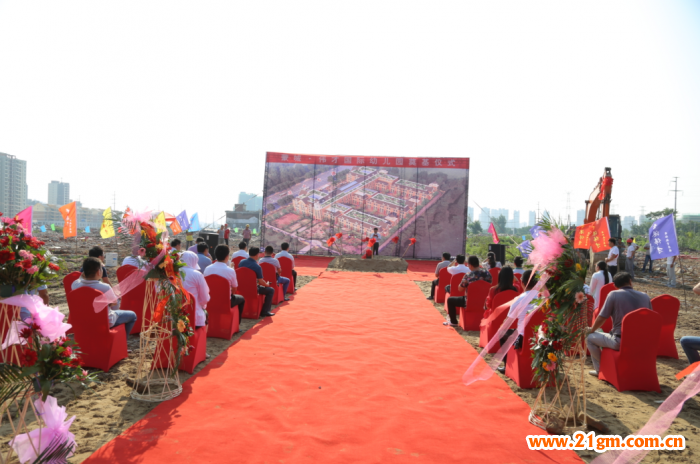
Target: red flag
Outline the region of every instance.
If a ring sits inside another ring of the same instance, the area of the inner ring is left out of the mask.
[[[493,240],[495,244],[498,244],[499,243],[499,239],[494,225],[493,223],[490,223],[490,225],[488,229],[488,232],[492,234]]]
[[[25,236],[32,237],[32,224],[33,210],[33,206],[29,206],[29,207],[18,213],[13,219],[11,223],[21,223],[24,229]]]
[[[583,249],[588,250],[591,246],[591,237],[596,225],[595,221],[590,223],[585,224],[576,228],[575,236],[574,241],[574,248],[579,249]]]
[[[592,244],[591,245],[594,252],[599,252],[604,251],[610,249],[608,242],[610,238],[610,233],[608,219],[609,218],[605,217],[595,222],[595,226],[591,235]]]
[[[75,202],[71,202],[71,203],[61,206],[59,210],[64,220],[64,226],[63,231],[64,239],[70,237],[77,237],[77,211]]]

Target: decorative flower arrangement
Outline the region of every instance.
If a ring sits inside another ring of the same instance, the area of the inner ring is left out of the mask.
[[[536,270],[550,275],[547,285],[549,294],[541,309],[546,315],[544,322],[536,329],[536,335],[530,340],[533,347],[532,356],[533,379],[541,386],[546,385],[558,376],[567,352],[582,338],[585,327],[581,327],[576,323],[580,320],[580,312],[587,309],[587,300],[583,290],[587,267],[565,235],[558,226],[546,217],[541,224],[543,231],[532,242],[533,250],[529,257],[529,263],[534,265]]]
[[[50,262],[50,253],[43,248],[44,242],[30,236],[25,235],[26,230],[22,219],[2,217],[2,229],[0,233],[0,297],[9,297],[13,295],[19,295],[43,285],[48,281],[57,278],[57,272],[60,268],[57,264]]]

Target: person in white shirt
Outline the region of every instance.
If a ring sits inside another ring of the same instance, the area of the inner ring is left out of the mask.
[[[243,310],[245,305],[245,301],[244,297],[240,295],[236,295],[238,285],[236,271],[230,267],[229,263],[230,259],[230,248],[226,245],[218,245],[215,250],[215,254],[216,262],[215,262],[208,266],[204,272],[204,276],[217,275],[222,277],[228,281],[230,289],[231,299],[230,307],[238,306],[239,312],[239,323],[241,322]]]
[[[382,237],[380,233],[379,235],[378,229],[376,226],[373,230],[373,234],[371,234],[369,238],[371,239],[375,239],[376,241],[373,246],[373,255],[378,255],[379,249],[379,243]]]
[[[466,258],[465,255],[457,255],[454,261],[447,266],[447,272],[452,275],[461,274],[461,273],[468,274],[471,272],[470,268],[465,265]],[[451,285],[447,285],[445,288],[446,293],[450,293]]]
[[[667,268],[668,282],[668,286],[675,288],[676,286],[675,263],[678,256],[669,256],[667,259]]]
[[[502,268],[502,264],[500,261],[496,261],[495,259],[495,255],[492,251],[487,254],[487,259],[482,263],[482,267],[487,270],[491,269],[492,268]]]
[[[515,330],[517,330],[518,336],[513,345],[515,349],[520,349],[522,348],[525,325],[525,320],[527,316],[536,306],[532,304],[528,304],[525,311],[520,311],[517,315],[518,322],[516,329],[508,329],[500,340],[500,344],[504,345],[513,332]],[[515,311],[520,309],[518,303],[529,296],[533,296],[531,294],[538,281],[537,277],[532,275],[532,270],[528,270],[523,273],[522,281],[527,283],[527,290],[517,297],[511,304],[507,317],[516,317]],[[497,369],[500,373],[505,373],[505,367],[501,367]],[[503,361],[504,366],[506,365],[507,356],[504,356]],[[534,295],[535,299],[538,295]]]
[[[607,284],[613,282],[613,277],[608,270],[608,265],[603,261],[599,261],[596,266],[598,270],[591,277],[589,293],[594,299],[595,308],[599,308],[599,300],[602,287]]]
[[[98,258],[90,257],[83,261],[83,275],[72,284],[71,290],[75,290],[82,287],[90,287],[103,293],[112,292],[111,286],[101,281],[102,277],[102,263]],[[115,327],[124,323],[125,327],[127,340],[132,329],[137,320],[136,312],[119,309],[118,303],[116,302],[108,306],[108,316],[110,327]]]
[[[610,274],[614,277],[617,272],[618,265],[619,249],[616,245],[616,238],[610,238],[608,242],[611,248],[610,249],[608,256],[605,260],[606,264],[607,263]]]
[[[139,268],[143,267],[145,264],[145,262],[138,254],[140,248],[139,244],[132,247],[132,255],[125,258],[122,263],[122,266],[126,265],[130,265]]]
[[[439,274],[441,269],[445,268],[449,266],[451,262],[451,254],[446,252],[442,254],[443,261],[438,263],[435,271],[435,275],[436,279],[432,281],[431,288],[431,292],[429,297],[426,298],[429,300],[434,300],[435,292],[436,287],[439,285]]]
[[[238,257],[242,257],[246,259],[250,257],[247,251],[248,247],[248,245],[245,241],[241,241],[238,246],[239,250],[234,253],[231,257],[232,260]]]
[[[210,301],[209,289],[203,275],[199,271],[200,267],[198,263],[198,255],[188,251],[183,253],[180,259],[186,264],[181,270],[185,273],[185,277],[183,281],[183,288],[193,296],[195,297],[196,304],[195,311],[195,328],[204,327],[207,323],[207,316],[205,311],[206,305]]]
[[[290,244],[284,241],[281,245],[281,251],[275,255],[278,258],[282,258],[282,257],[290,259],[292,266],[292,274],[295,287],[296,287],[297,277],[297,272],[294,270],[295,266],[295,262],[294,258],[288,251]],[[294,288],[294,293],[296,292],[296,288]]]
[[[267,263],[271,264],[275,267],[277,276],[277,283],[283,285],[283,289],[284,301],[289,301],[289,298],[286,297],[287,292],[290,281],[288,278],[281,276],[281,266],[278,260],[272,257],[274,250],[273,246],[267,245],[264,251],[264,257],[260,259],[258,263],[261,264]]]
[[[634,237],[630,237],[627,241],[628,245],[626,253],[626,261],[625,266],[626,270],[633,278],[635,277],[634,272],[634,262],[636,251],[639,247],[634,242]]]
[[[514,258],[514,263],[516,267],[512,270],[514,274],[519,274],[522,276],[525,271],[522,267],[524,261],[522,257],[519,256]]]

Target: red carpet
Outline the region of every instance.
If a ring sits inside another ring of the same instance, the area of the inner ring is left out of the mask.
[[[416,281],[426,281],[435,279],[435,269],[439,261],[411,260],[406,260],[408,264],[407,274],[409,274],[409,279]]]
[[[308,276],[318,276],[321,272],[325,271],[328,265],[335,257],[315,256],[295,255],[295,269],[299,275]]]
[[[498,376],[465,388],[459,379],[477,353],[456,332],[441,325],[443,319],[406,275],[326,272],[299,291],[294,300],[281,308],[278,315],[257,326],[184,385],[182,396],[158,406],[142,420],[94,453],[85,463],[314,463],[544,463],[583,462],[570,451],[531,451],[526,447],[525,435],[545,433],[527,422],[528,408]]]

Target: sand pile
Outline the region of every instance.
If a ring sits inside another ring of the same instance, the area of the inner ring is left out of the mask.
[[[376,256],[371,259],[363,259],[358,256],[338,256],[328,265],[328,269],[348,271],[371,272],[382,272],[405,273],[409,264],[404,259],[397,257],[392,257]]]

